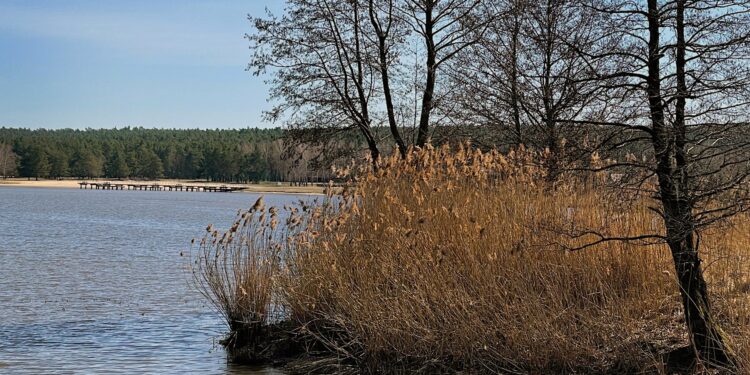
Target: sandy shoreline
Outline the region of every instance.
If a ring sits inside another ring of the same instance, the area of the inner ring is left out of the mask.
[[[208,183],[200,181],[190,180],[181,180],[167,179],[151,181],[119,180],[97,179],[99,180],[85,180],[85,182],[107,182],[129,184],[177,184],[203,186],[222,186],[222,185],[247,188],[240,192],[253,193],[299,194],[324,194],[324,187],[316,186],[290,186],[284,183],[279,184],[271,183],[249,184],[234,184]],[[35,180],[30,180],[23,178],[12,178],[10,179],[0,179],[0,188],[5,187],[61,188],[79,189],[79,184],[82,180],[67,179],[63,180],[49,180],[45,179]]]

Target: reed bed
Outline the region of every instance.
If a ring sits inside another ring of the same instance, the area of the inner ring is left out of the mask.
[[[671,257],[666,246],[659,243],[606,242],[579,250],[604,235],[617,236],[663,232],[663,222],[649,207],[649,197],[629,196],[604,188],[607,176],[567,177],[567,183],[550,186],[534,152],[484,153],[464,146],[454,151],[446,147],[410,153],[409,159],[386,158],[377,172],[360,170],[346,188],[317,207],[286,207],[283,241],[262,231],[272,222],[250,219],[252,230],[229,231],[230,242],[213,232],[203,241],[214,241],[196,271],[207,295],[226,316],[233,333],[249,321],[268,326],[268,307],[283,306],[283,317],[294,334],[292,339],[307,342],[334,359],[339,368],[370,372],[603,373],[666,372],[663,353],[688,344]],[[743,366],[750,357],[750,279],[749,272],[750,220],[738,217],[703,234],[702,249],[714,305]]]
[[[261,351],[267,342],[263,337],[269,334],[267,328],[278,320],[283,311],[283,305],[276,300],[273,282],[274,277],[279,273],[282,245],[278,239],[283,231],[278,225],[278,211],[274,208],[267,210],[261,197],[250,209],[239,211],[233,224],[227,231],[221,232],[210,224],[206,229],[206,233],[199,243],[197,252],[191,252],[193,279],[197,288],[225,319],[230,333],[222,342],[231,352],[236,359],[243,358],[248,361],[252,361],[255,352]]]

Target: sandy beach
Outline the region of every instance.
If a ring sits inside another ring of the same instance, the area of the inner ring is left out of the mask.
[[[150,181],[134,180],[117,180],[99,179],[97,180],[84,180],[87,182],[108,182],[126,184],[143,184],[147,183],[152,184],[178,184],[204,186],[223,186],[221,185],[246,188],[240,192],[255,193],[299,194],[324,194],[324,187],[318,186],[290,186],[286,183],[233,184],[209,183],[203,181],[187,180],[166,179]],[[32,180],[24,178],[12,178],[8,179],[0,179],[0,188],[4,186],[41,188],[66,188],[79,189],[79,182],[84,181],[75,179],[53,180],[48,179]]]

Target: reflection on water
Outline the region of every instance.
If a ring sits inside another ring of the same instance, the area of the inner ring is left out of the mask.
[[[167,373],[264,374],[275,371],[227,365],[223,350],[215,342],[226,329],[220,319],[191,287],[187,269],[188,259],[179,255],[187,252],[191,238],[199,237],[208,222],[223,228],[230,225],[238,208],[250,208],[257,198],[255,194],[185,193],[130,191],[105,191],[0,187],[0,372],[13,374],[68,373]],[[267,205],[283,205],[306,197],[285,195],[266,195]]]

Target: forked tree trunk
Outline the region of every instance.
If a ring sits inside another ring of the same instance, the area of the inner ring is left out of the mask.
[[[396,120],[395,112],[390,85],[390,81],[388,68],[387,41],[392,24],[393,12],[393,2],[389,2],[387,25],[383,26],[377,18],[373,0],[369,0],[369,16],[378,40],[379,64],[383,89],[389,124],[392,136],[397,145],[400,154],[402,158],[406,158],[407,151],[407,147],[400,134]]]
[[[685,69],[683,15],[684,9],[684,1],[678,0],[677,18],[678,26],[676,31],[678,35],[677,68],[678,77],[677,116],[672,134],[666,127],[665,116],[665,106],[661,91],[661,75],[660,64],[661,54],[660,35],[661,19],[657,0],[648,0],[649,48],[647,90],[652,127],[651,137],[656,159],[656,175],[658,179],[661,204],[663,208],[668,245],[671,251],[681,295],[686,323],[691,343],[700,359],[709,363],[727,366],[733,365],[733,355],[719,327],[713,318],[709,301],[706,283],[702,271],[696,238],[696,224],[692,205],[687,196],[689,186],[685,145],[685,122],[684,118],[685,98]]]
[[[381,73],[383,88],[385,96],[388,119],[392,136],[397,145],[400,154],[402,158],[406,158],[407,152],[407,148],[400,134],[396,120],[392,96],[389,82],[388,71],[385,52],[385,41],[381,39],[380,44]]]

